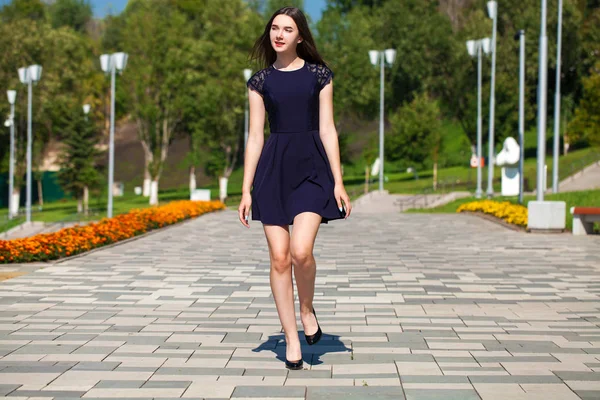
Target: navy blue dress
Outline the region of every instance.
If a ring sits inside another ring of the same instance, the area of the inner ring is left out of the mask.
[[[247,86],[262,95],[269,122],[270,134],[263,147],[257,166],[253,182],[252,195],[252,220],[260,220],[263,224],[282,225],[292,225],[295,216],[303,212],[313,212],[322,216],[321,223],[327,223],[331,220],[344,218],[345,212],[339,210],[334,195],[334,180],[327,155],[319,134],[319,94],[322,88],[330,82],[334,73],[324,65],[305,62],[302,68],[290,71],[281,71],[271,66],[255,73],[247,82]]]

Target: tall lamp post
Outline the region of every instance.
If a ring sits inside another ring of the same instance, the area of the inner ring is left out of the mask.
[[[245,115],[244,136],[244,151],[246,148],[248,138],[249,126],[249,119],[248,100],[249,102],[248,95],[248,91],[246,91],[245,100]],[[252,74],[252,70],[250,69],[244,69],[243,71],[244,77],[246,82],[250,79]]]
[[[29,65],[31,66],[20,68],[18,70],[20,81],[28,86],[28,117],[27,140],[27,147],[26,158],[27,162],[26,185],[26,222],[31,223],[31,197],[32,175],[32,96],[32,85],[40,80],[42,72],[42,67],[39,65]]]
[[[111,103],[110,122],[109,145],[109,165],[108,190],[107,218],[111,218],[113,213],[113,190],[112,192],[114,176],[114,130],[115,108],[115,79],[116,71],[122,73],[126,66],[128,55],[122,52],[117,53],[100,55],[101,67],[104,72],[111,75]]]
[[[383,191],[384,173],[384,69],[386,62],[390,67],[393,63],[396,56],[396,49],[387,49],[385,50],[370,50],[369,55],[371,63],[376,67],[378,60],[380,64],[380,113],[379,136],[379,191]]]
[[[490,53],[491,42],[489,38],[485,38],[483,39],[467,41],[467,49],[470,56],[473,57],[477,56],[478,61],[477,74],[478,77],[477,86],[478,84],[477,111],[477,187],[475,195],[477,199],[482,197],[482,171],[481,167],[482,151],[482,107],[481,103],[482,73],[482,49],[486,55]]]
[[[541,24],[539,48],[539,61],[538,84],[538,121],[537,134],[538,138],[537,155],[537,180],[536,201],[544,201],[545,154],[545,142],[546,120],[547,92],[547,41],[546,26],[547,4],[546,0],[542,0],[541,17]]]
[[[83,210],[85,215],[89,214],[88,213],[89,195],[89,188],[87,184],[84,186],[83,193]],[[88,104],[84,104],[82,107],[84,112],[86,125],[87,125],[88,119],[88,115],[91,108],[92,107]]]
[[[559,189],[558,187],[559,173],[559,149],[560,141],[559,137],[560,126],[561,94],[560,90],[561,82],[561,57],[562,35],[562,14],[563,2],[562,0],[558,0],[558,23],[557,32],[556,81],[555,103],[554,118],[553,156],[553,193],[558,193]]]
[[[496,1],[489,1],[487,5],[489,17],[493,19],[492,50],[491,88],[490,91],[490,107],[489,130],[489,135],[488,142],[489,146],[488,163],[488,175],[487,196],[491,198],[494,194],[493,186],[494,168],[494,123],[495,101],[495,81],[496,59],[496,41],[497,23],[498,9]]]
[[[13,191],[14,193],[14,174],[15,152],[14,112],[14,106],[16,98],[16,90],[8,90],[7,95],[11,110],[9,118],[5,124],[10,127],[10,147],[9,154],[10,152],[9,165],[9,189],[8,204],[9,208],[8,215],[9,219],[12,219],[14,210],[15,208]]]
[[[515,40],[520,40],[520,50],[519,89],[519,144],[520,148],[519,167],[520,182],[519,185],[519,203],[523,204],[524,182],[524,116],[525,94],[525,30],[520,30],[515,36]]]

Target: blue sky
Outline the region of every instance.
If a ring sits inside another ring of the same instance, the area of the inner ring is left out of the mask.
[[[91,3],[94,9],[94,15],[98,17],[102,17],[109,13],[116,14],[120,13],[125,7],[127,3],[127,0],[90,0]],[[304,0],[305,8],[305,12],[310,15],[315,22],[320,19],[322,11],[326,5],[326,0]],[[215,1],[223,1],[221,0],[212,0]],[[3,0],[2,3],[7,1]]]

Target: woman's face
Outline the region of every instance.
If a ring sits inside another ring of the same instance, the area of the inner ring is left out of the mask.
[[[276,16],[271,25],[270,35],[271,45],[277,53],[281,53],[291,51],[295,51],[298,44],[303,39],[299,36],[299,32],[296,24],[292,18],[286,15],[281,14]]]

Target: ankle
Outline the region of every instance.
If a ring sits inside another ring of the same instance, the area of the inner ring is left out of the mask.
[[[305,317],[313,314],[313,307],[311,304],[309,307],[303,306],[300,307],[300,312],[301,316]]]

